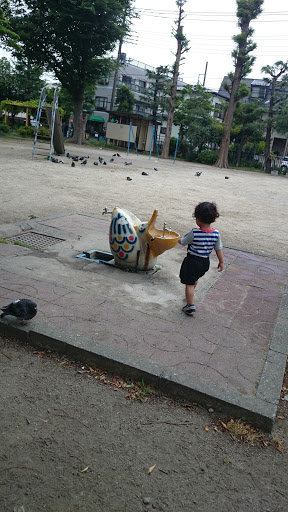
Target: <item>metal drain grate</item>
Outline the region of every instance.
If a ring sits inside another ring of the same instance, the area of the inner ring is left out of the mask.
[[[20,234],[16,236],[9,238],[9,242],[13,243],[18,242],[20,244],[24,244],[29,247],[37,249],[45,249],[45,248],[60,242],[64,241],[64,239],[57,238],[52,236],[34,232],[28,232],[26,233]]]

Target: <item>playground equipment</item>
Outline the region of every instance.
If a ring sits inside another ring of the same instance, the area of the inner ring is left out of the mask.
[[[162,229],[158,229],[155,225],[158,213],[158,210],[154,210],[153,214],[148,222],[143,222],[132,213],[125,209],[115,207],[111,212],[105,207],[101,214],[112,214],[109,233],[109,241],[111,253],[95,250],[87,251],[82,254],[77,256],[83,258],[114,265],[121,268],[137,271],[144,270],[150,270],[154,268],[159,255],[172,248],[177,244],[180,234],[167,228],[165,222]]]
[[[62,131],[61,121],[58,108],[58,93],[57,89],[54,90],[53,105],[48,107],[46,104],[47,95],[46,88],[43,88],[41,92],[37,112],[34,133],[34,140],[32,152],[32,159],[36,153],[40,155],[47,154],[47,146],[49,143],[49,160],[51,160],[53,148],[54,146],[54,151],[59,155],[65,153]],[[41,133],[39,129],[46,126],[49,130],[49,135]]]

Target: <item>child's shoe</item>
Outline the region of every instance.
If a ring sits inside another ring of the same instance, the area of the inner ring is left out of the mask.
[[[188,316],[192,316],[195,312],[196,311],[195,306],[194,304],[186,304],[182,309]]]

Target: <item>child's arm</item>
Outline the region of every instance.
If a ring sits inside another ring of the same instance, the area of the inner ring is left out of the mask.
[[[217,267],[219,272],[223,270],[224,265],[224,261],[223,250],[221,249],[215,250],[216,253],[218,258],[219,264],[218,262],[218,267]]]

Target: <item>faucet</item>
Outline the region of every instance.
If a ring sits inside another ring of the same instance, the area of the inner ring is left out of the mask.
[[[165,231],[169,232],[167,233],[170,234],[172,228],[170,227],[171,228],[166,228],[167,225],[164,221],[163,229],[163,233],[162,237],[164,238],[165,236]]]
[[[105,206],[102,211],[102,215],[107,214],[112,214],[112,211],[108,211],[108,208]]]

